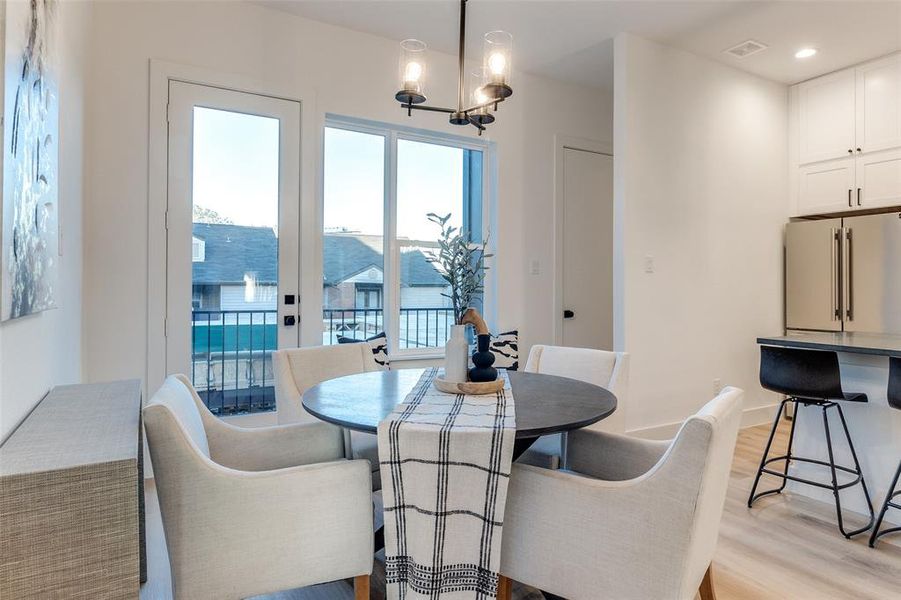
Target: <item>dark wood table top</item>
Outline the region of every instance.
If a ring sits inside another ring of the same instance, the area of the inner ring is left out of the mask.
[[[544,435],[578,429],[602,420],[614,412],[617,405],[616,397],[607,389],[588,383],[558,376],[520,372],[508,372],[515,402],[517,438],[533,438]],[[409,393],[420,378],[425,369],[400,369],[356,374],[329,380],[308,389],[302,396],[302,404],[307,411],[321,420],[361,432],[376,433],[378,425]]]

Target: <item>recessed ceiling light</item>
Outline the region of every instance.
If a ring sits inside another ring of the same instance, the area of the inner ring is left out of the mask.
[[[795,58],[802,59],[811,57],[817,54],[817,49],[813,48],[802,48],[795,53]]]

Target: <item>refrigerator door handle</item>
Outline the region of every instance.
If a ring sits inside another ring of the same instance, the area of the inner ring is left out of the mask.
[[[831,321],[836,321],[841,320],[839,292],[839,269],[838,258],[840,238],[838,229],[833,227],[830,231],[831,239],[830,285],[831,297]]]
[[[846,321],[853,321],[853,308],[852,285],[853,274],[852,261],[852,228],[843,228],[842,253],[842,286],[843,290],[842,305],[844,308],[844,316]]]

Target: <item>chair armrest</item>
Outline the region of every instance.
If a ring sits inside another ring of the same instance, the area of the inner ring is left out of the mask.
[[[592,430],[583,429],[569,433],[567,451],[567,464],[569,469],[599,479],[609,481],[619,481],[636,478],[646,473],[660,460],[671,445],[671,441],[655,441]]]
[[[158,489],[177,598],[240,598],[269,592],[369,574],[372,566],[373,531],[370,471],[366,461],[341,461],[259,472],[242,472],[220,466],[200,455],[176,473],[165,473]]]
[[[212,460],[221,465],[241,471],[262,471],[337,460],[344,458],[344,438],[340,428],[323,422],[298,424],[292,424],[255,428],[244,428],[235,426],[216,419],[214,423],[207,423],[208,441]]]

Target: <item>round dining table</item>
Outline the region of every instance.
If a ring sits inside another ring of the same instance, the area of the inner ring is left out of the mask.
[[[513,453],[514,460],[527,450],[540,436],[579,429],[605,419],[617,409],[617,399],[609,390],[593,384],[569,378],[544,374],[508,371],[515,407],[516,436]],[[396,405],[403,402],[424,373],[425,369],[398,369],[362,373],[331,379],[309,388],[302,396],[302,404],[306,411],[321,420],[355,431],[376,434],[379,423],[392,412]]]

